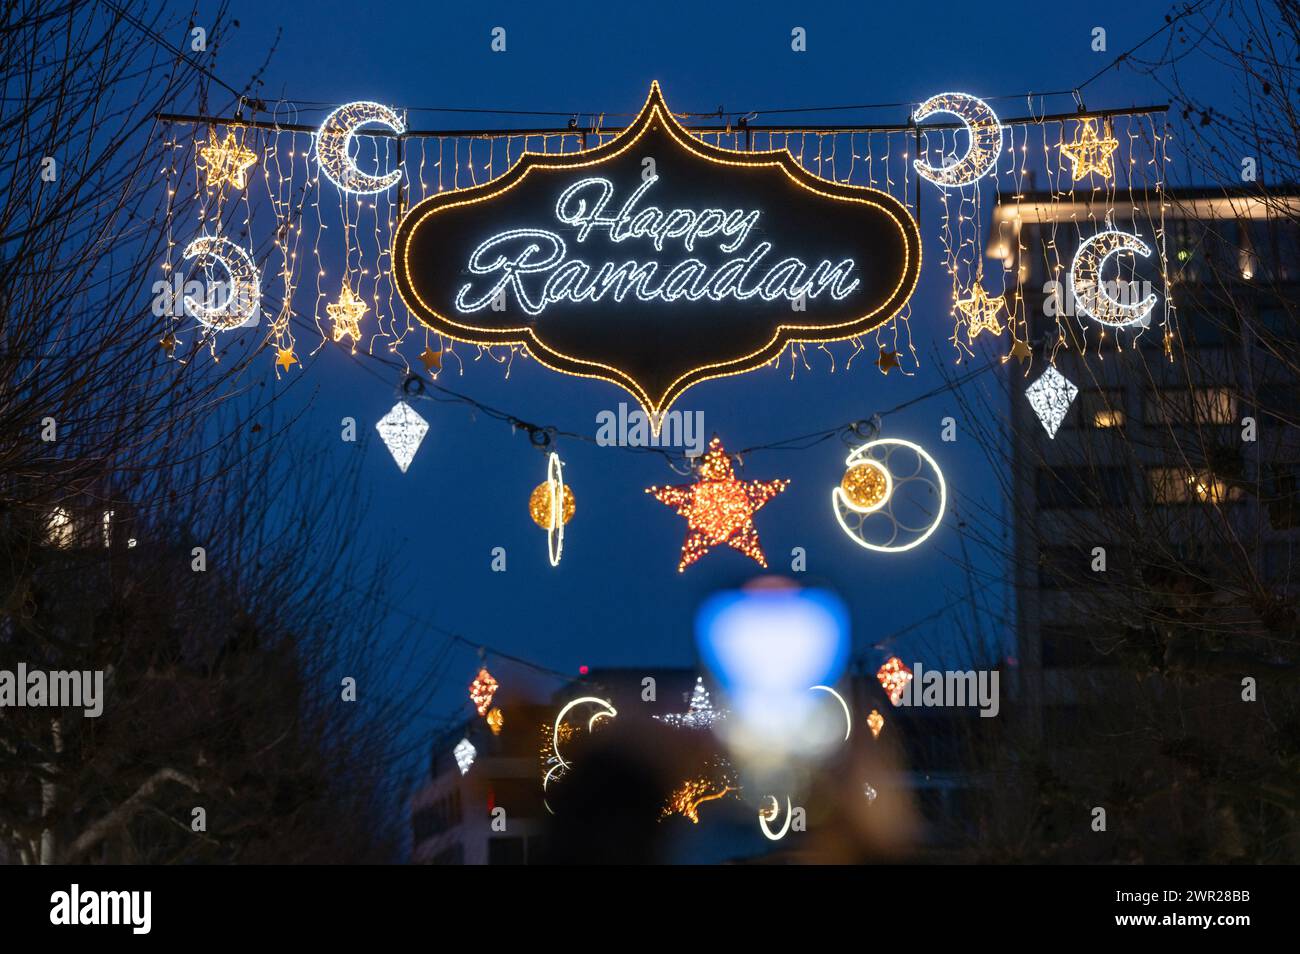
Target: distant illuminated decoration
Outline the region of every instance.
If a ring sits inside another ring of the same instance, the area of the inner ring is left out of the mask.
[[[908,684],[913,678],[913,673],[897,656],[889,658],[879,669],[876,677],[888,695],[892,704],[896,706],[900,705]]]
[[[479,715],[484,716],[492,705],[492,701],[499,686],[498,682],[486,668],[481,668],[469,687],[469,696]]]
[[[477,750],[467,738],[463,738],[454,748],[453,753],[461,775],[466,775],[476,759]]]

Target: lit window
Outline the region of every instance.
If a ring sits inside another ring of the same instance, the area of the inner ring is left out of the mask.
[[[1235,423],[1237,408],[1236,394],[1230,389],[1220,387],[1206,388],[1164,390],[1157,392],[1148,404],[1148,423],[1183,425],[1203,424],[1216,425]]]
[[[1242,495],[1241,488],[1234,486],[1206,471],[1198,472],[1175,468],[1153,468],[1147,472],[1153,501],[1157,504],[1206,503],[1217,504],[1239,499]]]

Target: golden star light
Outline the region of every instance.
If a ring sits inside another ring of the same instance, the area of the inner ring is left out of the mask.
[[[985,291],[982,285],[977,281],[972,290],[971,297],[957,301],[956,307],[967,319],[967,339],[972,340],[984,330],[988,330],[994,334],[1001,334],[1004,328],[998,317],[1004,306],[1002,297],[990,297]]]
[[[218,141],[215,130],[209,129],[209,142],[199,147],[199,165],[205,171],[206,183],[209,188],[218,187],[227,183],[239,190],[247,187],[247,170],[257,162],[257,154],[237,143],[233,132],[228,132],[225,141]]]
[[[872,735],[873,739],[878,739],[881,732],[885,725],[885,720],[878,710],[873,709],[867,718],[867,723]]]
[[[361,335],[359,324],[360,320],[368,310],[367,305],[345,284],[342,288],[339,300],[327,306],[327,313],[333,324],[333,340],[337,342],[344,337],[349,337],[355,346]]]
[[[789,480],[743,481],[735,478],[731,461],[718,438],[714,436],[701,463],[697,483],[690,485],[647,489],[660,503],[677,508],[677,513],[687,519],[688,533],[682,548],[678,571],[683,571],[716,546],[726,544],[755,560],[766,569],[767,565],[752,518],[755,512],[788,487]]]
[[[1082,179],[1091,172],[1095,172],[1109,181],[1114,175],[1112,155],[1118,147],[1118,141],[1110,136],[1099,137],[1095,120],[1089,119],[1081,122],[1074,142],[1060,144],[1061,152],[1072,161],[1074,182]]]

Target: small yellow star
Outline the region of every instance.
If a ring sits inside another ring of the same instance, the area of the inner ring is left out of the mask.
[[[1096,172],[1109,181],[1114,175],[1112,155],[1119,145],[1118,141],[1108,135],[1104,138],[1099,137],[1095,120],[1090,119],[1081,123],[1077,137],[1073,142],[1060,144],[1060,150],[1072,161],[1073,171],[1073,180],[1077,181],[1083,178],[1091,172]]]
[[[345,284],[342,288],[339,300],[335,303],[327,305],[327,314],[333,322],[333,340],[337,342],[345,336],[351,338],[354,347],[361,335],[359,325],[360,319],[368,310],[366,304]]]
[[[1014,339],[1010,353],[1001,359],[1003,364],[1012,359],[1016,359],[1023,363],[1031,358],[1032,352],[1028,343],[1019,339]]]
[[[441,369],[442,361],[442,352],[433,350],[427,346],[419,356],[419,359],[423,364],[427,372],[432,375],[434,372]]]
[[[878,366],[882,372],[887,375],[890,369],[900,367],[897,352],[890,351],[882,347],[877,362]]]
[[[281,367],[286,371],[295,364],[299,363],[292,347],[287,348],[278,348],[276,364]]]
[[[214,129],[209,129],[209,143],[200,147],[200,163],[205,172],[208,187],[216,187],[229,182],[235,189],[245,189],[247,184],[247,170],[257,162],[257,154],[237,143],[233,132],[228,132],[224,142],[219,142]]]
[[[992,298],[985,291],[982,285],[977,281],[969,298],[957,300],[956,308],[967,318],[967,339],[972,340],[984,330],[988,330],[995,334],[1000,334],[1004,329],[997,315],[1003,308],[1003,297]]]

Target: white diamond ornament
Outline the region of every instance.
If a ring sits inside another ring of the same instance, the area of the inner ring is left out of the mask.
[[[400,400],[376,425],[377,431],[402,473],[406,472],[429,428],[428,422],[406,402]]]
[[[1026,390],[1025,395],[1050,438],[1053,439],[1078,393],[1078,388],[1066,378],[1053,366],[1049,365],[1046,371],[1032,384]]]

